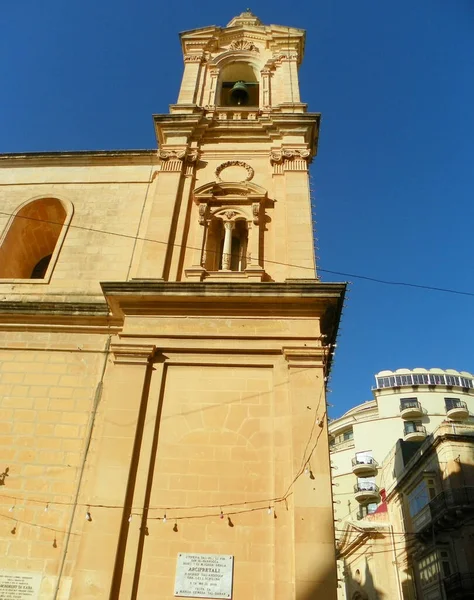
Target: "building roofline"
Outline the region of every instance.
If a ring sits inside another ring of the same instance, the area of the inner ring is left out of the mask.
[[[84,159],[91,159],[97,162],[108,162],[127,159],[143,160],[145,158],[149,159],[158,156],[157,149],[121,149],[117,150],[98,150],[56,151],[27,152],[9,153],[0,153],[0,167],[15,164],[41,162],[57,162],[61,161],[84,162]]]

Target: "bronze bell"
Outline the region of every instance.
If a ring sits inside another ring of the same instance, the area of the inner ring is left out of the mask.
[[[238,105],[238,106],[247,104],[249,99],[249,95],[247,87],[243,81],[237,81],[234,85],[231,91],[230,96],[232,103]]]

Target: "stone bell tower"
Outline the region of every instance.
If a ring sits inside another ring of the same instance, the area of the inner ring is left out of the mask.
[[[178,100],[167,113],[153,116],[159,149],[153,161],[128,278],[100,283],[119,333],[112,342],[113,365],[107,367],[97,422],[102,432],[93,445],[94,464],[81,492],[82,503],[124,507],[121,514],[104,518],[100,529],[84,528],[82,543],[88,548],[107,547],[100,562],[89,552],[80,550],[72,599],[96,585],[103,597],[171,600],[178,596],[243,600],[307,600],[336,598],[336,570],[325,390],[345,289],[344,284],[322,283],[316,275],[307,167],[316,153],[320,117],[300,102],[298,69],[303,57],[305,33],[295,28],[263,24],[251,12],[243,12],[224,27],[205,27],[180,34],[185,68]],[[233,564],[222,579],[204,576],[193,583],[186,570],[209,554]]]
[[[209,27],[182,33],[181,38],[184,61],[184,72],[177,104],[171,105],[169,114],[154,116],[160,163],[155,190],[156,202],[144,237],[148,239],[163,238],[163,227],[171,223],[167,248],[163,247],[158,261],[155,245],[145,242],[135,277],[155,277],[170,281],[283,281],[290,278],[315,278],[315,270],[308,176],[308,165],[317,150],[319,114],[308,113],[306,105],[300,102],[298,68],[303,56],[305,34],[302,30],[280,26],[264,26],[251,12],[244,12],[225,27]]]

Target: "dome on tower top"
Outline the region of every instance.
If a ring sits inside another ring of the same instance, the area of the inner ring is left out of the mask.
[[[242,25],[261,26],[262,24],[260,20],[248,9],[236,17],[235,17],[228,23],[227,27],[242,26]]]

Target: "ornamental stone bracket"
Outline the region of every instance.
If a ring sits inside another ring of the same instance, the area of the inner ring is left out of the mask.
[[[285,171],[307,171],[308,164],[311,160],[311,152],[306,149],[292,149],[285,148],[278,150],[274,150],[270,152],[270,161],[274,168],[274,174],[281,174]]]
[[[116,343],[111,345],[111,351],[114,355],[114,364],[124,364],[147,365],[151,359],[155,356],[157,346],[149,344],[138,344]]]

